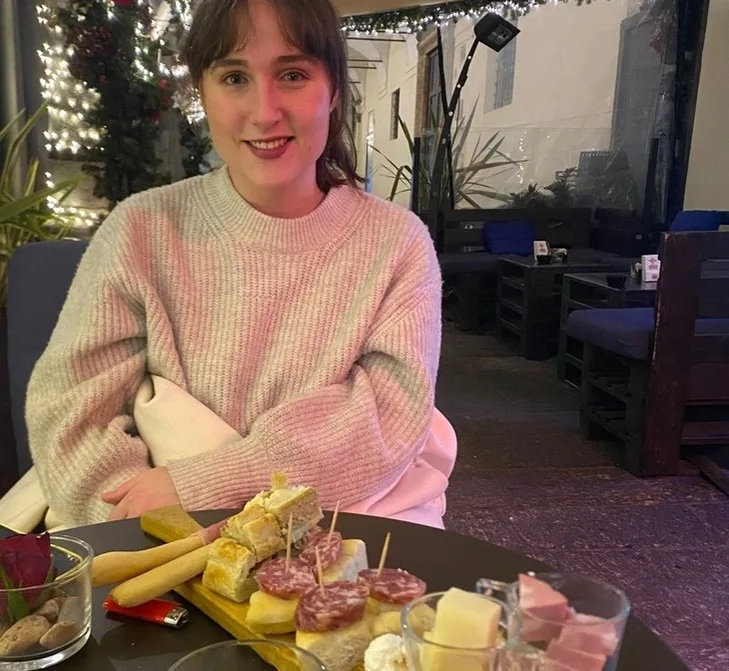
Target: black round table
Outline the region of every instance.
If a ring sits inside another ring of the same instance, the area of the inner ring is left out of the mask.
[[[506,581],[515,580],[519,572],[549,570],[553,568],[518,553],[469,537],[402,522],[366,516],[341,513],[337,526],[345,538],[361,538],[367,543],[370,563],[376,562],[387,531],[392,533],[387,565],[408,570],[426,580],[430,591],[439,591],[454,586],[472,591],[478,578],[485,577]],[[190,624],[179,630],[105,614],[102,604],[111,588],[94,589],[92,636],[84,649],[56,668],[80,671],[165,671],[185,654],[201,647],[231,638],[225,631],[192,606]],[[632,615],[627,626],[617,671],[688,671],[689,667],[671,650],[665,642]],[[65,532],[89,542],[97,554],[114,550],[135,550],[150,547],[156,543],[141,531],[138,519],[83,527]],[[229,515],[233,511],[207,511],[193,515],[205,527]],[[171,599],[182,600],[176,594]]]

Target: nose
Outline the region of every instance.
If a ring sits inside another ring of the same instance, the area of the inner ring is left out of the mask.
[[[262,127],[267,127],[275,124],[280,121],[282,115],[281,108],[280,94],[274,82],[262,79],[256,82],[251,95],[250,120],[253,124]]]

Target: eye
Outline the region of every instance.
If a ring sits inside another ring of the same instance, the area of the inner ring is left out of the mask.
[[[288,71],[283,76],[284,80],[288,83],[300,83],[308,79],[307,75],[303,72],[299,71]]]
[[[233,72],[224,76],[222,80],[225,83],[232,86],[238,86],[244,83],[245,79],[244,75],[239,72]]]

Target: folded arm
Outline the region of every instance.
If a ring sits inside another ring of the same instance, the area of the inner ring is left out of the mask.
[[[108,239],[103,226],[93,238],[81,262],[49,344],[35,367],[27,389],[26,414],[30,448],[46,498],[53,509],[67,525],[104,521],[112,508],[101,501],[101,493],[148,469],[148,451],[142,440],[132,435],[133,422],[128,405],[143,377],[146,366],[145,329],[143,310],[132,297],[124,269],[128,264],[117,239]],[[124,216],[116,211],[109,217]]]
[[[170,463],[167,467],[187,509],[235,507],[261,489],[268,488],[272,471],[284,471],[292,482],[316,486],[325,505],[348,505],[385,489],[400,477],[424,446],[431,426],[434,404],[434,392],[440,349],[441,325],[441,280],[431,242],[419,239],[418,248],[410,252],[406,268],[385,297],[359,357],[344,381],[314,390],[272,408],[255,420],[245,438],[217,450]]]

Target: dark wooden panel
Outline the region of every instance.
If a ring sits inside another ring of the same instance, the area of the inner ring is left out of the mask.
[[[718,402],[729,401],[729,362],[702,363],[691,366],[688,377],[688,383],[687,402]]]
[[[699,300],[697,318],[722,318],[729,317],[729,277],[712,277],[701,279],[698,290]]]
[[[708,362],[729,361],[729,334],[725,335],[713,335],[708,334],[695,336],[692,342],[691,353],[691,361],[697,363]]]
[[[681,443],[688,446],[707,445],[720,445],[729,444],[729,422],[723,421],[717,421],[715,422],[694,422],[686,423],[683,428]]]
[[[591,222],[591,210],[587,208],[562,209],[550,208],[506,208],[502,209],[462,209],[448,210],[444,212],[444,223],[496,221],[509,221],[528,220],[533,222],[542,221],[558,222],[563,221],[570,221],[587,223]]]

